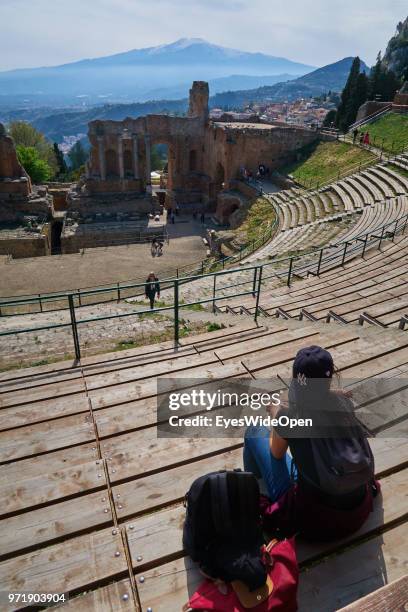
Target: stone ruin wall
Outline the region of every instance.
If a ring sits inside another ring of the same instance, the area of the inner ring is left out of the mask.
[[[0,122],[0,200],[26,198],[32,191],[31,182],[26,172],[18,160],[13,140],[6,133],[4,126]]]

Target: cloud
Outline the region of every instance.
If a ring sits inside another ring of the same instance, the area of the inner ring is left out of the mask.
[[[369,63],[373,62],[379,49],[384,49],[397,24],[406,14],[406,0],[394,0],[388,3],[383,0],[316,0],[312,1],[295,0],[283,4],[281,0],[159,0],[150,3],[145,0],[96,0],[92,3],[80,0],[0,0],[0,23],[6,25],[0,37],[0,69],[60,64],[88,57],[97,57],[132,49],[167,43],[183,37],[201,37],[213,43],[249,51],[258,51],[284,57],[313,65],[323,65],[346,56],[358,54]]]

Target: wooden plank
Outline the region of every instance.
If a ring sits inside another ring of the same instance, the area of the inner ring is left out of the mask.
[[[44,453],[54,450],[95,440],[95,435],[93,423],[90,413],[77,415],[30,425],[7,431],[0,432],[0,463]]]
[[[105,527],[112,523],[113,519],[109,502],[107,488],[102,491],[85,495],[15,516],[0,520],[1,557],[5,555],[17,553],[33,547],[71,536],[78,532]]]
[[[29,458],[3,465],[0,470],[0,486],[11,483],[49,473],[51,468],[54,472],[66,469],[98,459],[98,450],[95,443],[89,443],[67,448],[47,454]]]
[[[59,361],[54,363],[41,366],[37,366],[8,370],[0,373],[0,381],[1,383],[5,382],[7,384],[11,381],[23,380],[38,376],[51,374],[55,372],[69,371],[78,368],[79,370],[77,360],[69,359],[64,361]]]
[[[342,554],[332,557],[301,574],[298,596],[299,611],[332,612],[405,575],[407,570],[408,558],[406,543],[407,535],[407,525],[403,524],[346,551]]]
[[[170,508],[141,517],[130,522],[126,526],[133,568],[153,564],[158,565],[170,555],[182,555],[182,531],[185,514],[185,508],[180,504]],[[365,523],[358,532],[336,542],[310,544],[302,541],[299,545],[298,554],[299,561],[303,562],[337,549],[341,545],[352,541],[357,537],[373,533],[385,524],[408,518],[408,513],[406,505],[406,487],[407,469],[388,476],[382,480],[382,496],[374,500],[374,509]],[[160,547],[153,545],[160,540]],[[188,488],[190,483],[186,483]],[[138,557],[143,558],[138,561]]]
[[[338,611],[340,612],[394,612],[398,610],[402,611],[408,609],[408,575],[405,575],[400,578],[382,587],[359,599],[347,606]]]
[[[111,372],[106,372],[102,374],[86,378],[86,383],[88,391],[109,386],[114,386],[166,374],[185,370],[191,367],[203,367],[219,361],[212,351],[201,355],[192,355],[175,359],[168,359],[163,362],[157,362],[124,369]]]
[[[155,427],[130,434],[126,434],[106,440],[101,446],[103,454],[107,461],[110,481],[115,482],[129,478],[133,478],[180,465],[198,458],[220,453],[241,446],[242,442],[237,438],[222,438],[194,439],[180,438],[176,440],[172,439],[157,439]]]
[[[120,581],[111,583],[108,585],[72,598],[67,602],[56,608],[61,609],[65,612],[71,611],[76,612],[137,612],[139,609],[133,598],[131,586],[129,579],[125,579]]]
[[[38,386],[9,391],[0,395],[0,408],[11,406],[16,406],[48,399],[49,398],[64,398],[64,396],[72,396],[71,401],[75,401],[75,395],[79,395],[86,390],[82,379],[75,378],[72,380],[64,381],[51,384],[45,384]]]
[[[255,353],[263,349],[271,349],[281,347],[288,343],[298,340],[303,340],[307,343],[309,338],[313,338],[316,334],[316,328],[307,324],[299,328],[287,330],[284,329],[277,332],[264,335],[250,342],[241,343],[225,347],[217,350],[217,354],[222,361],[229,359],[235,359],[239,357]]]
[[[94,533],[81,536],[65,542],[34,551],[0,563],[0,583],[4,591],[9,592],[66,593],[80,589],[85,590],[100,581],[121,576],[127,569],[127,563],[120,533],[113,534],[114,529],[108,528]],[[20,609],[21,603],[16,606],[11,605],[4,610],[11,610]]]
[[[34,387],[45,385],[54,384],[80,379],[82,378],[81,368],[77,367],[76,368],[53,371],[46,371],[10,379],[9,380],[5,379],[0,383],[0,393],[11,392],[23,389],[30,389]],[[14,375],[14,370],[9,373]]]
[[[53,453],[36,458],[32,458],[11,464],[2,466],[1,471],[0,492],[0,514],[8,514],[56,501],[89,491],[94,491],[107,485],[102,464],[97,464],[95,460],[73,465],[68,464],[58,469],[59,461],[53,461]],[[42,460],[36,463],[36,459]]]
[[[242,466],[242,447],[205,459],[198,460],[179,467],[170,469],[112,487],[112,492],[118,520],[122,521],[127,518],[147,511],[151,512],[161,506],[176,502],[182,499],[194,479],[208,472],[224,469],[230,470]]]
[[[0,429],[4,429],[13,427],[17,427],[31,423],[37,423],[48,420],[89,411],[89,404],[85,393],[81,393],[75,395],[45,399],[34,403],[30,402],[8,408],[4,408],[0,413],[1,419]]]
[[[94,389],[89,391],[89,395],[94,410],[113,405],[137,400],[142,398],[155,397],[157,393],[157,384],[158,376],[153,376],[144,380],[111,387],[104,389]],[[246,375],[248,371],[240,364],[231,363],[223,366],[219,364],[204,366],[188,367],[177,372],[163,373],[163,377],[169,381],[173,378],[174,382],[173,390],[179,389],[180,379],[208,379],[215,380],[233,376]]]

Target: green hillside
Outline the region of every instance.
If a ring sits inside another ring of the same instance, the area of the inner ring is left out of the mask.
[[[379,147],[383,146],[386,151],[391,152],[399,152],[404,148],[408,148],[408,116],[395,113],[390,113],[372,123],[366,126],[362,126],[361,131],[369,132],[371,144]]]
[[[339,173],[347,172],[350,169],[357,168],[360,163],[364,164],[372,160],[373,162],[377,159],[373,154],[360,148],[344,142],[333,141],[331,142],[320,142],[304,148],[301,152],[301,159],[282,170],[281,173],[290,174],[300,183],[308,187],[310,186],[314,187],[317,183],[322,184],[336,179]]]

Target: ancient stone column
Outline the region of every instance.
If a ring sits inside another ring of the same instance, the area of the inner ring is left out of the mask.
[[[121,135],[119,135],[118,140],[118,153],[119,171],[120,179],[124,179],[124,167],[123,146],[123,140]]]
[[[105,181],[106,179],[105,153],[104,148],[104,141],[103,136],[98,136],[98,148],[99,162],[100,176],[101,180]]]
[[[139,179],[139,168],[138,147],[138,139],[137,135],[133,135],[132,137],[133,145],[133,157],[134,177],[135,179]]]
[[[150,136],[146,134],[145,139],[146,161],[146,181],[147,185],[151,185],[151,145]]]

